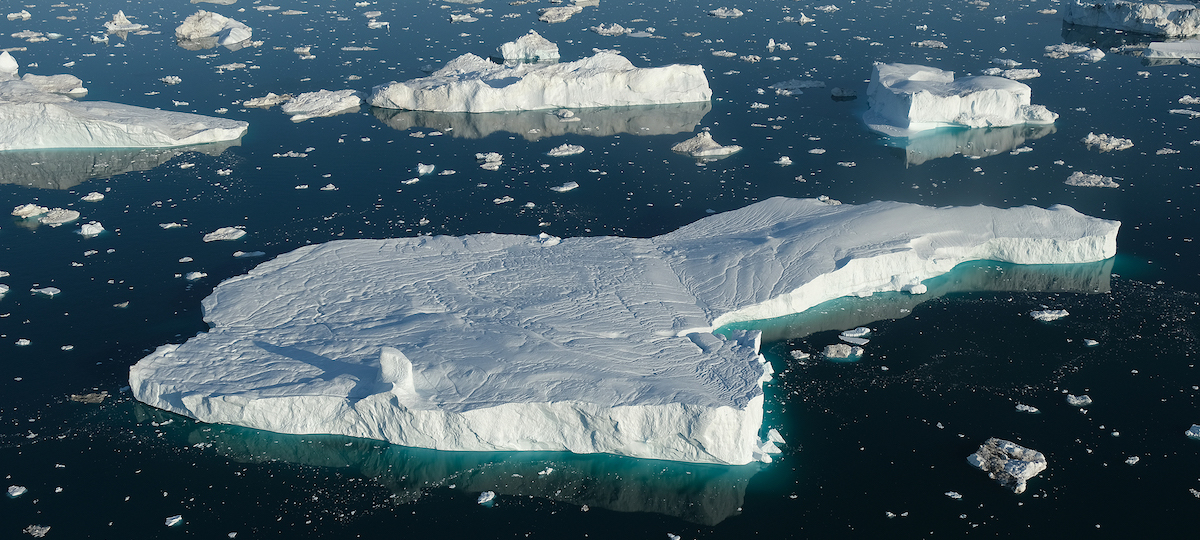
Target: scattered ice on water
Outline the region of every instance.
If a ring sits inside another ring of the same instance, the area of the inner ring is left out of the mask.
[[[968,457],[968,462],[986,473],[1003,486],[1010,488],[1015,493],[1020,494],[1026,490],[1026,481],[1047,468],[1047,460],[1042,453],[1006,440],[995,438],[990,438],[982,444],[976,452]]]
[[[31,524],[21,531],[28,534],[32,537],[37,538],[41,538],[46,536],[49,531],[51,527],[49,526],[37,525]]]

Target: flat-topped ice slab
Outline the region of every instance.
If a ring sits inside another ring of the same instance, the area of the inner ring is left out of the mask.
[[[1180,37],[1200,35],[1200,7],[1193,3],[1137,2],[1121,0],[1073,0],[1068,2],[1064,15],[1064,23],[1122,30],[1133,32],[1170,37]]]
[[[963,127],[967,128],[1000,127],[1028,124],[1052,124],[1059,116],[1040,105],[1031,105],[1031,88],[1026,84],[1001,77],[987,76],[972,76],[955,79],[954,72],[921,65],[893,63],[875,63],[867,90],[869,110],[863,117],[869,127],[890,136],[907,136],[925,130],[943,127]]]
[[[203,420],[289,433],[329,433],[380,439],[403,445],[452,450],[565,450],[581,453],[602,452],[657,459],[734,464],[749,463],[760,445],[763,404],[762,382],[768,375],[753,334],[725,340],[710,332],[725,323],[787,315],[839,296],[893,290],[945,272],[960,262],[976,259],[1045,264],[1095,261],[1113,256],[1119,223],[1087,217],[1067,207],[998,209],[985,207],[935,208],[886,201],[857,206],[776,197],[739,210],[711,216],[668,234],[646,239],[612,237],[558,238],[487,234],[333,242],[300,248],[219,285],[202,304],[211,330],[178,345],[164,345],[131,367],[130,384],[138,401]]]
[[[452,112],[484,112],[647,105],[709,101],[712,93],[702,67],[694,65],[673,65],[639,69],[623,56],[609,52],[601,52],[591,57],[566,63],[501,65],[472,54],[462,55],[427,77],[375,86],[368,102],[373,106],[394,109]]]

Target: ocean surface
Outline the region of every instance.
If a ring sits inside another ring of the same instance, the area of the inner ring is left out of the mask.
[[[1063,25],[1060,1],[846,2],[599,2],[560,24],[539,23],[536,10],[560,4],[483,2],[238,1],[230,5],[168,1],[25,2],[0,1],[0,12],[32,15],[0,20],[0,49],[10,50],[24,73],[77,75],[90,91],[86,98],[246,120],[250,131],[236,143],[167,150],[70,150],[0,152],[0,209],[31,203],[79,210],[81,221],[55,228],[9,216],[0,220],[0,280],[12,289],[0,299],[0,486],[25,486],[26,493],[0,500],[0,538],[28,537],[29,525],[50,526],[46,538],[378,538],[414,536],[493,538],[768,538],[998,536],[1192,536],[1200,503],[1200,443],[1183,435],[1200,417],[1196,310],[1200,304],[1197,201],[1200,119],[1170,112],[1184,95],[1200,95],[1196,67],[1147,61],[1139,55],[1150,37]],[[777,374],[767,388],[767,425],[778,428],[788,443],[774,463],[727,467],[575,454],[440,452],[343,437],[286,435],[196,422],[138,404],[125,389],[129,367],[154,348],[206,331],[199,302],[220,282],[299,246],[337,239],[478,233],[651,236],[772,196],[824,197],[852,204],[884,199],[932,205],[1070,205],[1083,213],[1122,221],[1117,258],[1062,268],[973,263],[928,282],[929,294],[840,299],[791,317],[756,323]],[[580,129],[551,130],[543,112],[470,115],[371,110],[294,122],[278,109],[242,108],[240,101],[275,94],[354,89],[418,77],[467,51],[486,57],[532,28],[559,45],[564,61],[616,48],[637,65],[702,64],[714,91],[712,103],[580,112]],[[865,92],[873,61],[919,63],[967,75],[992,67],[992,58],[1013,59],[1041,72],[1030,84],[1034,102],[1062,115],[1052,127],[938,131],[911,139],[888,139],[865,128]],[[1045,453],[1050,466],[1017,496],[967,464],[966,458],[988,437],[1006,438]],[[256,47],[189,50],[177,45],[173,28],[202,8],[249,24]],[[792,352],[816,353],[856,325],[874,330],[862,360],[840,364]],[[669,149],[702,129],[742,152],[702,164]],[[1045,47],[1063,43],[1097,46],[1109,54],[1097,61],[1045,57]],[[150,31],[94,43],[118,9]],[[1102,153],[1080,142],[1091,132],[1132,139],[1131,149]],[[1075,171],[1117,177],[1118,188],[1071,187],[1063,183]],[[787,97],[767,87],[793,78],[827,84]],[[204,243],[203,234],[234,225],[249,233],[238,241]],[[605,37],[587,28],[616,22],[646,36]],[[1070,316],[1045,324],[1027,316],[1038,309],[1067,309]],[[477,152],[503,153],[500,171],[479,169]],[[585,153],[558,159],[545,152],[564,143],[583,145]],[[76,234],[80,224],[96,220],[107,230],[93,239]],[[1095,400],[1082,410],[1065,402],[1067,392]],[[719,6],[741,9],[738,19],[709,16]],[[858,99],[831,99],[834,86],[857,91]],[[475,503],[487,489],[498,495],[490,508]],[[28,292],[45,286],[62,290],[53,298]],[[451,22],[451,16],[477,11],[474,22]],[[436,165],[434,175],[417,176],[418,163]],[[100,404],[71,397],[108,392]]]

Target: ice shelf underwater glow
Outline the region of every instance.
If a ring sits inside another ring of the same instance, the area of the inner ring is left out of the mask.
[[[846,206],[829,200],[775,198],[737,210],[710,216],[668,234],[646,239],[615,237],[558,238],[492,234],[339,241],[299,248],[220,284],[202,303],[210,330],[181,343],[162,346],[130,368],[130,386],[138,401],[207,422],[227,423],[285,433],[328,433],[384,440],[403,445],[450,450],[546,450],[612,454],[692,462],[743,464],[763,458],[763,385],[772,370],[758,351],[758,333],[741,333],[728,340],[712,332],[723,325],[796,313],[839,296],[906,290],[967,260],[992,260],[1026,264],[1094,262],[1114,256],[1120,223],[1086,216],[1066,206],[1001,209],[981,206],[936,208],[890,201]]]

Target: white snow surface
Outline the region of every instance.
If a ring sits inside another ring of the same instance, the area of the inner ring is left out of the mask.
[[[600,52],[591,57],[571,62],[548,64],[523,63],[514,65],[499,65],[473,54],[462,55],[427,77],[375,86],[368,102],[373,106],[394,109],[453,112],[484,112],[645,105],[709,101],[712,93],[702,67],[693,65],[672,65],[650,68],[636,68],[626,57],[610,52]]]
[[[585,151],[585,147],[578,145],[573,145],[568,143],[553,148],[547,152],[547,155],[553,157],[564,157],[579,154]]]
[[[386,440],[396,444],[450,450],[563,450],[683,461],[740,464],[750,462],[759,448],[763,408],[762,383],[771,373],[758,351],[757,334],[737,333],[728,341],[711,332],[722,325],[795,313],[836,297],[894,290],[946,272],[962,261],[981,259],[1037,264],[1097,261],[1114,255],[1119,223],[1085,216],[1068,207],[999,209],[980,206],[937,208],[893,202],[835,206],[815,199],[774,198],[734,211],[713,215],[665,235],[644,239],[613,237],[561,238],[493,234],[337,241],[299,248],[220,284],[202,303],[210,330],[180,344],[163,345],[131,367],[130,384],[138,401],[198,419],[288,433],[330,433]]]
[[[1105,176],[1097,174],[1084,173],[1080,171],[1074,171],[1064,183],[1071,186],[1082,187],[1095,187],[1116,188],[1121,185],[1116,181],[1114,177]]]
[[[216,44],[226,46],[232,46],[248,40],[252,37],[252,29],[245,24],[216,13],[200,10],[185,19],[176,29],[176,38],[181,41],[196,41],[208,38],[216,38]]]
[[[968,463],[985,472],[1003,486],[1010,488],[1013,492],[1019,494],[1025,491],[1027,481],[1046,469],[1048,461],[1042,453],[1006,440],[991,437],[973,454],[968,457]]]
[[[1067,8],[1064,13],[1064,22],[1073,24],[1122,30],[1133,32],[1171,37],[1180,37],[1200,35],[1200,7],[1192,3],[1138,2],[1122,0],[1072,0],[1067,3]]]
[[[350,89],[337,91],[321,90],[314,92],[301,93],[280,106],[283,113],[291,115],[294,122],[300,122],[311,118],[332,116],[349,111],[357,110],[363,101],[360,92]]]
[[[1021,124],[1052,124],[1059,116],[1040,105],[1031,105],[1031,90],[1028,85],[1013,80],[990,76],[972,76],[955,79],[953,72],[921,65],[875,63],[867,90],[869,110],[863,116],[869,127],[890,136],[907,136],[923,130],[954,126],[971,128],[1011,126]]]
[[[560,56],[558,46],[540,35],[534,30],[530,30],[529,33],[511,42],[504,43],[497,49],[503,59],[530,62],[547,62],[559,60]]]
[[[1059,309],[1060,310],[1042,310],[1032,311],[1028,314],[1036,320],[1046,322],[1053,321],[1070,315],[1068,311]]]
[[[101,101],[76,101],[67,95],[77,96],[87,93],[79,79],[70,75],[39,76],[27,74],[19,80],[15,72],[8,74],[0,73],[0,150],[55,148],[141,148],[182,146],[238,139],[248,128],[247,122],[184,113],[151,109]],[[0,55],[0,69],[5,64]]]

